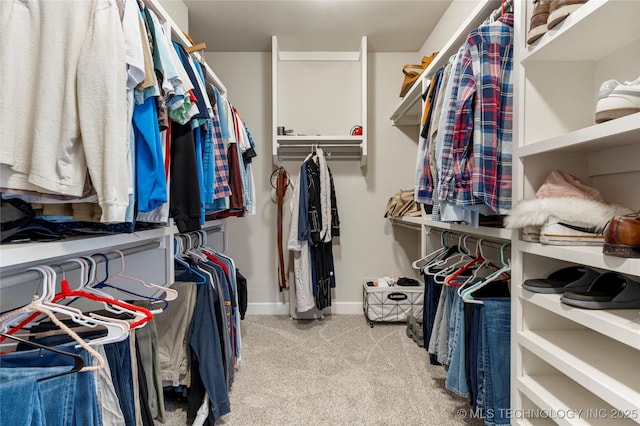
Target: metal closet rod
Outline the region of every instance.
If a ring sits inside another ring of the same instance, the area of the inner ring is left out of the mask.
[[[436,232],[442,234],[447,233],[451,236],[456,237],[468,235],[467,239],[476,240],[474,241],[482,240],[482,245],[486,247],[491,247],[501,249],[504,244],[511,244],[511,241],[505,240],[502,242],[496,241],[495,237],[490,237],[480,236],[468,233],[461,231],[456,231],[437,229],[432,228],[429,233]]]
[[[0,278],[0,289],[17,285],[36,280],[43,276],[37,271],[25,271],[19,273]],[[124,256],[126,256],[160,247],[160,241],[154,241],[149,243],[120,250]],[[73,270],[80,269],[80,265],[75,262],[67,262],[55,265],[49,265],[58,273],[68,272]],[[105,258],[101,255],[92,254],[91,256],[97,264],[105,262]],[[120,254],[115,252],[104,253],[109,260],[120,258]]]

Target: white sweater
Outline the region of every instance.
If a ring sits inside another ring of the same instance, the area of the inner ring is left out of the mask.
[[[128,202],[126,171],[127,123],[126,76],[123,35],[115,0],[54,1],[24,0],[3,1],[1,7],[0,42],[0,187],[81,196],[88,171],[103,213],[102,222],[119,222],[124,220]]]

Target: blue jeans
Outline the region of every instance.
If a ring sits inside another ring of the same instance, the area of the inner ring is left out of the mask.
[[[483,353],[481,351],[481,340],[482,318],[481,316],[482,306],[474,303],[472,313],[469,352],[469,364],[470,400],[473,409],[484,409],[484,397],[480,390],[481,382],[481,374]]]
[[[483,300],[482,314],[483,318],[482,324],[483,346],[485,365],[484,377],[486,385],[485,404],[487,415],[485,422],[488,426],[499,425],[509,425],[511,420],[507,417],[507,411],[510,407],[510,315],[511,309],[510,298],[492,298]]]
[[[81,372],[39,382],[45,414],[48,422],[52,421],[51,424],[88,425],[101,425],[101,418],[99,409],[93,372]],[[16,352],[2,356],[0,362],[3,380],[13,377],[32,378],[38,379],[63,371],[68,371],[73,363],[70,357],[44,350],[37,349],[28,351]],[[74,342],[58,346],[57,348],[66,352],[76,353],[82,355],[87,366],[91,364],[91,356]]]
[[[433,329],[438,303],[443,286],[436,283],[432,276],[427,274],[423,274],[425,287],[425,292],[423,314],[424,347],[428,351],[429,344]],[[440,365],[435,354],[429,354],[431,365]]]
[[[120,342],[104,345],[104,349],[107,356],[105,361],[109,363],[113,382],[118,398],[121,410],[124,416],[126,426],[135,426],[136,422],[134,402],[133,382],[129,340],[128,338]],[[76,342],[60,345],[67,342],[72,338],[65,334],[61,334],[42,338],[35,340],[39,343],[50,346],[56,345],[63,350],[63,348],[75,348]],[[90,376],[92,393],[84,392],[81,398],[91,398],[83,403],[88,406],[95,403],[98,413],[99,410],[95,388],[94,376],[88,372],[78,374]],[[80,334],[81,337],[85,338],[102,334],[104,330],[85,332]],[[78,348],[79,353],[83,353],[86,363],[89,364],[89,356],[84,349]],[[78,425],[88,425],[93,424],[84,418],[84,422],[78,423]],[[76,349],[69,349],[65,351],[72,352]],[[81,383],[81,387],[86,386]],[[53,365],[44,363],[44,365]]]
[[[41,394],[40,385],[34,377],[26,378],[22,375],[21,369],[0,369],[0,411],[2,414],[0,417],[0,425],[10,426],[17,425],[42,426],[46,426],[46,420],[48,414],[52,416],[52,421],[57,419],[62,420],[62,412],[51,413],[46,413]],[[50,371],[54,369],[64,370],[67,368],[57,367],[53,367]],[[61,408],[61,404],[59,403],[50,408]],[[62,421],[57,424],[64,424]]]
[[[447,389],[463,397],[468,397],[469,393],[466,370],[465,357],[465,353],[467,349],[465,346],[465,332],[464,309],[464,303],[456,291],[453,296],[452,310],[450,318],[450,323],[453,327],[453,331],[449,334],[449,366],[445,383]]]

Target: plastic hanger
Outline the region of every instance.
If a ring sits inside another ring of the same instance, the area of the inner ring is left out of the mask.
[[[174,240],[174,261],[178,264],[182,266],[201,280],[194,282],[198,285],[205,284],[208,282],[206,277],[182,259],[180,258],[183,254],[183,242],[180,236],[175,235]]]
[[[479,239],[476,248],[476,256],[469,262],[449,275],[445,279],[445,284],[449,286],[455,286],[459,287],[463,284],[457,284],[453,282],[454,280],[464,272],[468,270],[474,266],[481,263],[485,261],[484,257],[481,254],[478,249],[479,245],[481,245],[482,239]]]
[[[501,246],[500,251],[500,255],[501,259],[502,267],[488,276],[483,280],[479,282],[474,284],[465,290],[461,291],[460,295],[464,303],[470,303],[483,304],[482,300],[477,300],[473,298],[472,293],[479,289],[484,287],[490,283],[497,280],[501,276],[505,273],[510,272],[510,265],[506,258],[505,252],[506,248],[510,246],[510,243],[506,243]]]
[[[445,237],[449,231],[446,231],[441,234],[441,247],[417,260],[413,261],[411,265],[413,269],[420,270],[426,265],[420,265],[420,262],[427,261],[427,264],[433,259],[438,259],[438,257],[446,252],[449,247],[445,243]]]
[[[464,243],[469,236],[460,234],[457,247],[458,251],[446,259],[446,263],[439,265],[441,266],[446,266],[433,274],[434,282],[445,285],[446,277],[452,274],[472,259]]]
[[[111,282],[109,286],[124,292],[151,300],[165,302],[165,309],[169,302],[174,300],[178,297],[178,293],[176,290],[151,283],[148,283],[143,280],[122,274],[125,268],[124,255],[121,251],[117,250],[110,251],[120,254],[120,263],[121,267],[119,272],[111,276],[110,281],[121,279],[137,282],[146,288],[164,292],[164,297],[160,298],[140,295],[132,291],[115,286]],[[106,268],[108,272],[108,258],[106,258]]]
[[[15,336],[6,333],[0,332],[0,336],[22,343],[33,348],[46,350],[52,352],[70,357],[74,360],[74,364],[71,370],[36,379],[36,381],[39,382],[79,372],[84,368],[85,365],[83,357],[78,354],[68,352],[52,347],[47,346]]]
[[[55,270],[47,265],[42,265],[28,268],[28,269],[37,271],[43,274],[43,289],[44,297],[42,298],[35,296],[30,309],[22,309],[15,311],[30,314],[7,332],[13,334],[35,320],[42,312],[46,313],[50,311],[60,313],[71,318],[76,323],[91,328],[98,326],[104,326],[107,332],[106,336],[91,340],[88,344],[93,345],[122,341],[127,335],[130,328],[129,323],[116,320],[116,321],[94,314],[85,315],[78,309],[55,303],[58,300],[63,298],[58,295],[53,296],[56,279]],[[6,326],[16,322],[17,318],[13,318],[8,322],[4,322],[5,316],[0,317],[0,321],[3,321],[3,331],[6,331]],[[63,292],[68,289],[68,282],[64,278],[61,282]],[[81,296],[80,292],[74,291],[73,293]],[[111,300],[111,302],[118,303],[119,301]],[[65,328],[57,324],[66,331],[66,325]]]

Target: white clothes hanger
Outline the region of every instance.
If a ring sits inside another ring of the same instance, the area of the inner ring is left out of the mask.
[[[473,285],[459,293],[463,302],[468,303],[483,304],[482,300],[477,300],[473,298],[472,293],[484,287],[490,283],[495,281],[501,276],[505,273],[510,272],[510,266],[509,262],[506,258],[505,249],[510,246],[510,243],[506,243],[501,246],[500,253],[502,267],[488,276],[483,280]]]
[[[155,284],[145,282],[144,280],[126,275],[123,274],[125,267],[124,255],[122,251],[118,250],[113,250],[109,252],[114,252],[120,254],[120,263],[121,267],[119,272],[111,276],[111,279],[121,279],[133,281],[138,283],[142,285],[143,287],[161,291],[163,291],[164,295],[163,299],[167,301],[171,301],[175,300],[178,296],[178,292],[174,289],[173,289]]]

